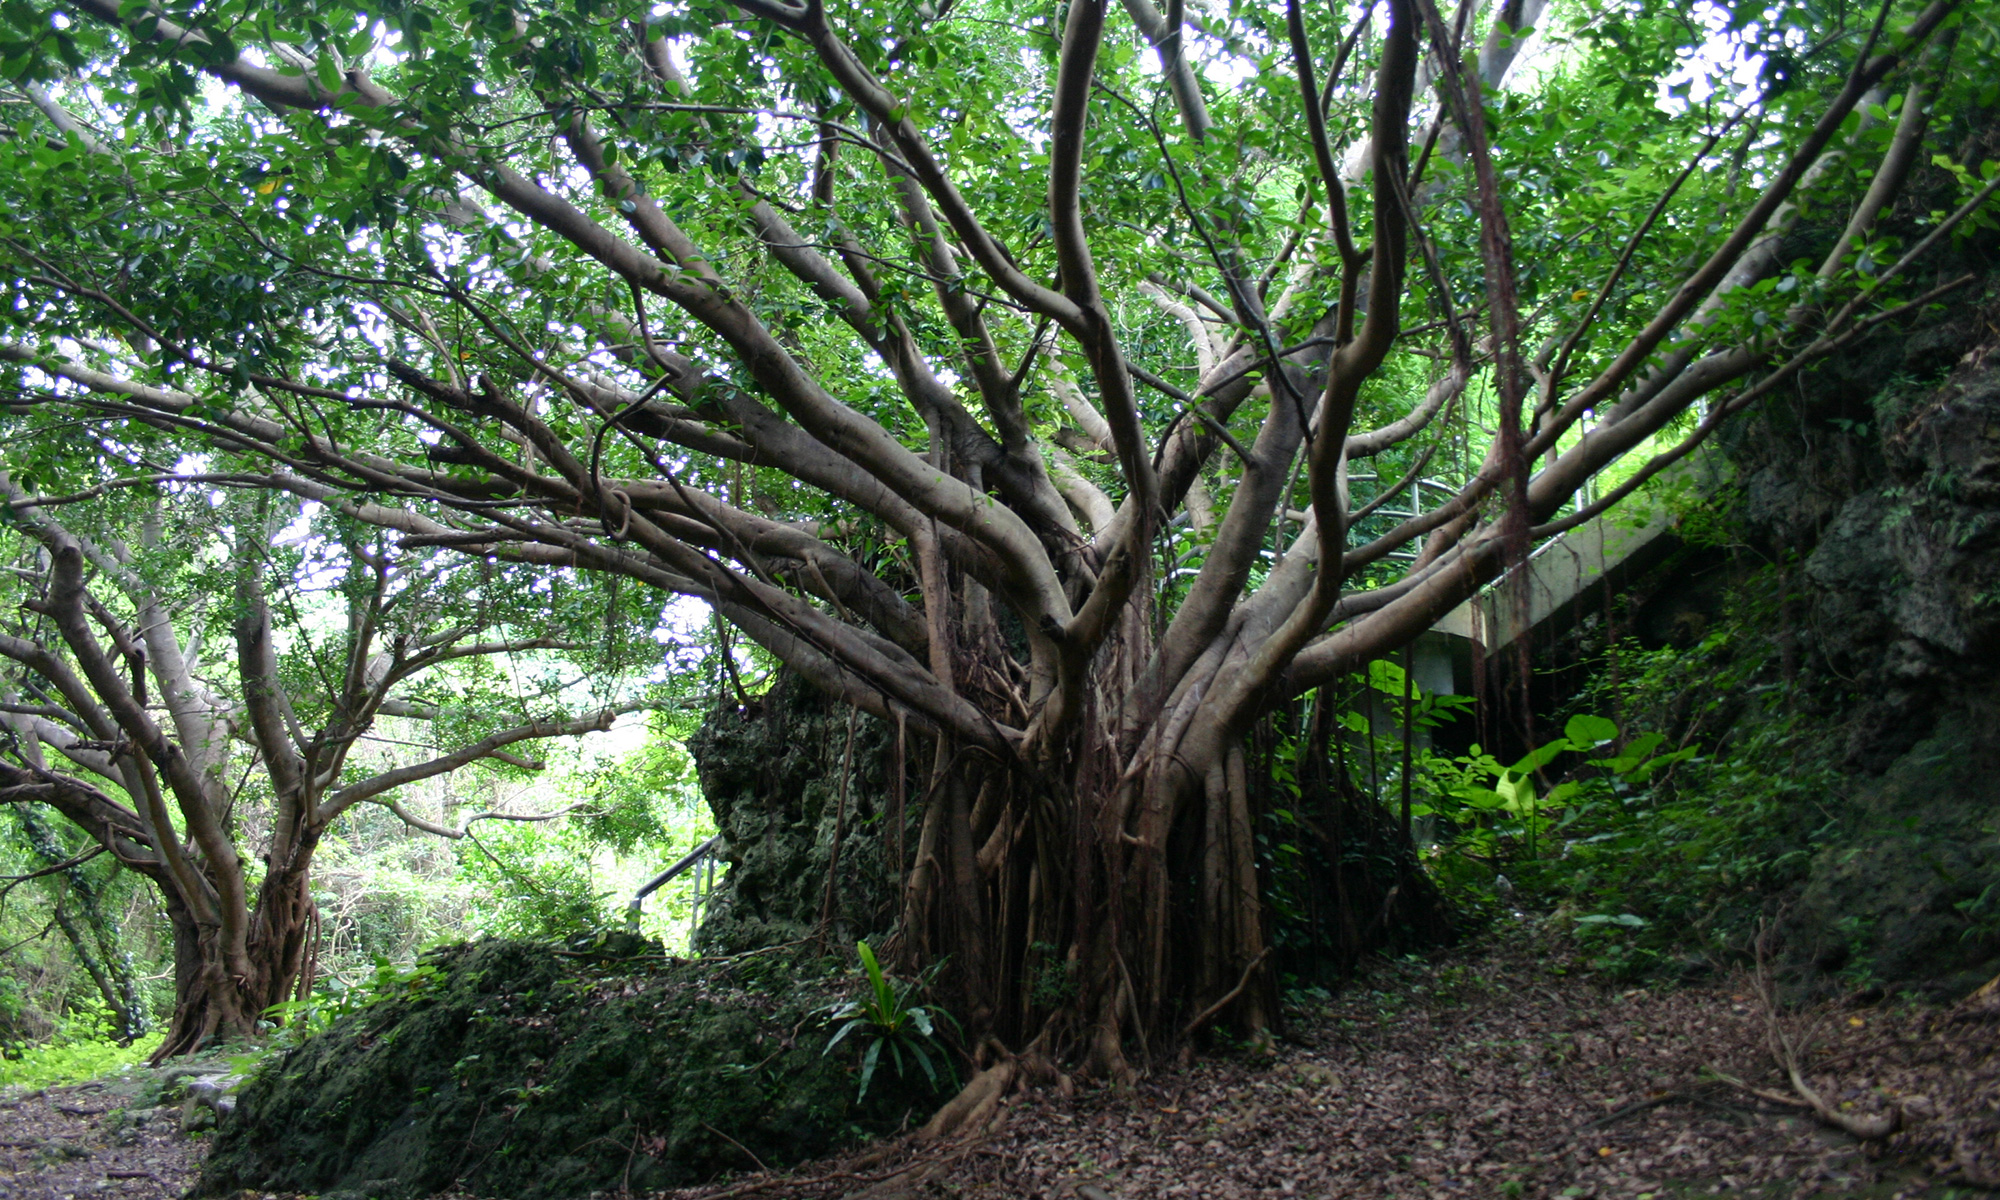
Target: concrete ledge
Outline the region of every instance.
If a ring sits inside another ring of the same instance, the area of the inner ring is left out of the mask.
[[[1537,547],[1527,561],[1433,624],[1432,633],[1479,644],[1489,655],[1511,644],[1526,631],[1560,632],[1572,627],[1584,609],[1584,602],[1600,597],[1604,586],[1615,586],[1655,565],[1679,545],[1675,522],[1661,496],[1662,491],[1684,486],[1708,495],[1733,477],[1733,468],[1719,454],[1698,452],[1666,469],[1640,493],[1609,512]]]

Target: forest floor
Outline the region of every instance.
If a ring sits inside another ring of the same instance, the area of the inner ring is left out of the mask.
[[[1943,1200],[2000,1194],[2000,988],[1957,1006],[1839,1005],[1785,1014],[1784,1026],[1821,1096],[1857,1114],[1899,1104],[1908,1122],[1887,1141],[1865,1143],[1717,1079],[1716,1070],[1778,1094],[1787,1090],[1767,1048],[1768,1022],[1748,976],[1673,987],[1614,988],[1569,960],[1568,940],[1518,927],[1452,952],[1384,963],[1328,1001],[1293,1013],[1286,1037],[1271,1056],[1217,1054],[1155,1072],[1133,1089],[1015,1096],[1000,1128],[971,1145],[924,1148],[909,1142],[831,1162],[668,1194],[675,1200],[961,1197],[967,1200],[1132,1200],[1295,1196],[1379,1200],[1517,1197],[1653,1200],[1715,1194],[1785,1198],[1818,1195]]]
[[[1813,1087],[1852,1114],[1902,1108],[1905,1126],[1886,1140],[1865,1143],[1719,1079],[1718,1070],[1775,1095],[1789,1094],[1768,1050],[1769,1021],[1748,977],[1639,989],[1613,987],[1567,960],[1566,941],[1521,928],[1428,958],[1383,962],[1339,995],[1291,1013],[1287,1036],[1272,1055],[1215,1053],[1186,1064],[1161,1064],[1134,1088],[1021,1093],[1008,1100],[1001,1125],[968,1144],[921,1146],[905,1138],[785,1172],[748,1174],[656,1200],[826,1199],[1127,1200],[1301,1196],[1409,1200],[1449,1197],[1656,1200],[1701,1195],[1966,1199],[2000,1192],[2000,988],[1954,1006],[1844,1004],[1787,1013],[1783,1021]],[[168,1200],[192,1183],[203,1143],[180,1136],[172,1109],[134,1125],[114,1083],[0,1098],[0,1200],[69,1200],[92,1196]]]
[[[105,1079],[0,1096],[0,1200],[74,1200],[81,1197],[102,1197],[106,1200],[170,1200],[183,1194],[194,1182],[207,1142],[181,1133],[179,1109],[149,1104],[160,1084],[159,1073],[137,1070]]]

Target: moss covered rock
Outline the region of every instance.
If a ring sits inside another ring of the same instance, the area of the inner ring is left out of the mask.
[[[1980,272],[1980,286],[1908,331],[1885,332],[1805,373],[1793,395],[1764,402],[1725,428],[1723,439],[1742,483],[1740,496],[1712,518],[1718,532],[1660,570],[1630,626],[1662,655],[1653,682],[1598,678],[1605,692],[1637,703],[1639,723],[1670,731],[1714,760],[1677,781],[1679,799],[1626,855],[1613,896],[1656,924],[1652,938],[1746,951],[1761,921],[1777,916],[1788,994],[1803,999],[1834,993],[1916,991],[1941,999],[1957,998],[2000,972],[2000,338],[2000,246],[1988,245],[1939,270]],[[1668,632],[1686,623],[1701,633],[1685,640]]]
[[[348,1191],[375,1197],[414,1196],[450,1189],[532,1200],[686,1185],[728,1170],[793,1163],[928,1111],[937,1098],[879,1073],[864,1103],[858,1103],[851,1047],[823,1055],[829,1034],[819,1012],[843,995],[847,982],[818,972],[815,964],[768,954],[728,962],[668,960],[654,953],[622,958],[523,942],[490,940],[444,948],[423,961],[436,969],[272,1061],[240,1093],[237,1111],[219,1130],[198,1191],[214,1196],[242,1188],[308,1193]]]
[[[895,727],[836,702],[792,672],[781,672],[772,688],[743,708],[726,707],[713,712],[689,743],[705,798],[723,835],[728,871],[707,905],[695,945],[704,953],[732,954],[798,939],[817,926],[828,899],[828,873],[836,874],[830,914],[833,928],[843,943],[880,934],[893,927],[900,872],[894,869],[893,853],[914,854],[921,818],[922,774],[906,766],[902,837],[893,831],[892,773],[896,746]],[[915,756],[918,739],[910,736],[905,744],[905,760]]]
[[[1845,800],[1849,813],[1847,835],[1820,851],[1789,921],[1798,957],[1819,969],[1851,980],[1917,988],[1941,1000],[1962,997],[2000,971],[2000,812],[2000,702],[1966,710],[1948,710],[1931,733],[1897,759],[1879,779],[1863,780]]]

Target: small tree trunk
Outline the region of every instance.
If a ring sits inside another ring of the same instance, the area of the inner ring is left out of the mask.
[[[96,986],[118,1025],[118,1034],[121,1041],[129,1043],[136,1034],[131,1031],[132,1015],[124,1005],[120,990],[92,945],[90,936],[82,924],[67,910],[66,897],[58,896],[54,913],[54,920],[70,944],[75,957]]]
[[[125,948],[115,919],[107,914],[102,903],[102,883],[92,878],[81,864],[69,866],[58,876],[69,892],[69,897],[58,897],[54,916],[78,959],[97,986],[117,1024],[117,1037],[125,1045],[147,1032],[151,1022],[137,984],[130,953]],[[15,805],[12,810],[34,849],[51,866],[62,864],[71,856],[33,805]],[[81,922],[68,912],[64,901],[73,898],[81,915]]]

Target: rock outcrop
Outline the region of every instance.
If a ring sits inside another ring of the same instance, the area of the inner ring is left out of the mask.
[[[906,771],[902,838],[892,827],[891,765],[896,751],[897,729],[869,716],[855,714],[788,671],[746,708],[727,708],[712,714],[689,743],[703,792],[723,836],[728,870],[712,897],[695,944],[705,954],[725,954],[797,940],[829,916],[836,942],[881,935],[894,926],[898,884],[890,862],[900,845],[906,858],[915,852],[924,774]],[[906,760],[928,745],[912,734],[905,738]]]
[[[1720,609],[1718,580],[1777,577],[1781,601],[1732,635],[1783,646],[1784,668],[1760,680],[1759,689],[1778,689],[1783,711],[1807,713],[1814,738],[1795,749],[1838,770],[1807,824],[1817,827],[1810,864],[1784,897],[1790,954],[1818,991],[1867,979],[1881,986],[1959,995],[2000,972],[2000,275],[1988,268],[1987,281],[1943,316],[1828,363],[1730,429],[1725,440],[1742,482],[1732,513],[1734,545],[1690,553],[1638,615],[1635,628],[1670,643]],[[1744,696],[1738,714],[1760,711]]]

